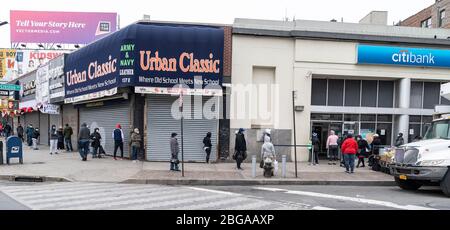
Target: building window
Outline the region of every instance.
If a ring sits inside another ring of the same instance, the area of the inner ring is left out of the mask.
[[[332,79],[328,80],[329,87],[328,88],[328,106],[343,106],[344,86],[344,80],[330,80]]]
[[[439,27],[442,27],[443,26],[443,22],[445,18],[445,10],[441,10],[439,13],[438,24]]]
[[[423,88],[423,82],[411,82],[410,101],[410,107],[413,108],[422,108],[423,96],[422,98]]]
[[[311,104],[314,105],[326,105],[327,85],[327,80],[325,79],[313,79],[312,82],[312,91]]]
[[[367,107],[376,107],[377,95],[377,81],[371,81],[365,80],[363,81],[362,82],[362,105],[360,106]]]
[[[378,107],[384,107],[391,108],[393,107],[394,87],[394,82],[392,81],[379,81],[379,85],[378,102]]]
[[[346,80],[345,83],[345,106],[360,106],[360,93],[361,81],[357,80]]]
[[[431,26],[431,17],[421,22],[421,27],[424,28],[431,28],[432,24]]]
[[[435,107],[435,105],[439,105],[440,95],[440,83],[438,82],[425,82],[424,85],[424,93],[423,108],[426,109],[434,109]]]
[[[441,97],[441,105],[450,105],[450,101],[443,97]],[[444,83],[446,82],[442,83],[442,84],[446,84]]]

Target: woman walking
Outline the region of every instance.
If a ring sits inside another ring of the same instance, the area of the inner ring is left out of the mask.
[[[204,146],[204,150],[206,154],[206,163],[209,164],[209,159],[210,157],[212,144],[211,143],[211,132],[208,132],[204,138],[203,141]]]
[[[346,173],[354,173],[355,156],[358,150],[358,145],[354,138],[353,138],[352,134],[348,134],[346,139],[343,143],[341,148],[344,159],[346,169]]]
[[[359,168],[360,163],[362,163],[362,166],[360,167],[365,167],[365,158],[369,157],[368,156],[370,146],[369,146],[368,142],[364,139],[363,139],[361,135],[359,135],[357,136],[358,150],[357,156],[358,158],[358,162],[356,167]]]
[[[246,156],[246,150],[247,150],[246,146],[246,142],[244,134],[243,135],[244,129],[242,128],[241,127],[236,135],[235,142],[235,149],[234,160],[236,160],[237,165],[237,169],[242,170],[241,165],[242,161],[245,160]]]

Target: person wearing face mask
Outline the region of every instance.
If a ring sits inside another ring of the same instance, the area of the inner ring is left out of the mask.
[[[99,132],[99,128],[95,128],[93,133],[90,136],[91,141],[92,139],[92,143],[91,145],[93,148],[93,158],[101,158],[101,156],[98,151],[100,146],[100,144],[101,136]]]
[[[138,127],[137,129],[136,127],[131,135],[131,139],[130,143],[132,151],[131,157],[132,156],[133,163],[137,163],[138,153],[141,146],[141,137]]]
[[[58,154],[57,149],[58,136],[56,126],[54,125],[51,126],[50,135],[50,155],[54,154],[52,153]]]
[[[364,161],[368,156],[369,151],[370,147],[368,143],[365,139],[363,139],[361,135],[358,135],[356,139],[357,140],[358,148],[357,154],[358,160],[357,166],[355,167],[359,168],[359,166],[362,162],[362,167],[365,167],[365,163]]]

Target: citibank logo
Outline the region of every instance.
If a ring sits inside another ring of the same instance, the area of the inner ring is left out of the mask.
[[[399,53],[394,53],[392,56],[392,61],[396,63],[401,63],[420,64],[435,64],[434,57],[431,53],[427,54],[413,54],[415,53],[408,51],[410,50],[400,50]]]

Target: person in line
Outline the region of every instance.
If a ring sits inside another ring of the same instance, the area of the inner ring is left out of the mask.
[[[270,141],[272,141],[271,133],[271,129],[265,129],[264,133],[263,134],[263,141],[264,141],[266,136],[270,138]]]
[[[10,135],[11,137],[12,132],[11,134],[12,128],[9,124],[10,123],[6,123],[4,128],[5,136],[7,139]]]
[[[130,143],[132,152],[131,157],[133,161],[133,163],[136,163],[138,160],[138,154],[141,147],[141,139],[142,139],[138,128],[135,128],[131,135],[130,139],[131,139]]]
[[[358,145],[354,138],[353,138],[352,134],[348,134],[347,137],[347,139],[343,142],[342,147],[341,147],[344,158],[346,170],[346,173],[354,173],[355,156],[358,150]]]
[[[68,126],[70,125],[66,123],[63,133],[64,135],[64,140],[66,148],[66,149],[68,152],[72,152],[73,150],[72,142],[71,141],[71,137],[73,133],[73,130],[71,126]]]
[[[403,133],[399,133],[396,139],[395,144],[396,147],[399,147],[404,144],[404,142]]]
[[[57,148],[58,150],[62,150],[66,149],[64,147],[64,140],[63,129],[61,125],[57,131],[58,140],[57,144]]]
[[[261,159],[264,160],[267,158],[271,158],[274,163],[274,169],[276,175],[277,173],[278,165],[274,162],[276,162],[276,155],[274,146],[271,142],[271,140],[269,136],[265,136],[264,139],[264,143],[261,148]]]
[[[33,150],[38,150],[37,144],[40,136],[39,128],[35,128],[37,129],[33,129],[33,132],[31,137],[32,141],[32,146]]]
[[[33,125],[31,124],[29,124],[26,131],[28,146],[30,146],[31,147],[33,143],[32,141],[33,137],[34,129],[33,130]]]
[[[372,153],[369,157],[368,164],[369,167],[372,167],[375,163],[375,156],[378,156],[379,154],[379,150],[382,146],[381,140],[378,134],[374,134],[373,137],[373,139],[371,145],[370,144],[371,148]]]
[[[16,129],[18,136],[21,140],[23,143],[24,141],[24,129],[21,124],[22,123],[19,123],[17,129]]]
[[[121,128],[121,124],[117,124],[112,134],[112,137],[114,141],[114,160],[117,160],[116,155],[118,148],[120,148],[121,154],[121,160],[123,160],[123,148],[124,134]]]
[[[318,157],[319,150],[320,146],[320,142],[318,136],[319,135],[315,132],[313,132],[312,135],[313,154],[314,162],[310,162],[314,164],[319,164]]]
[[[235,149],[234,160],[236,160],[237,165],[237,169],[242,170],[241,164],[245,158],[246,152],[247,150],[245,137],[243,132],[246,131],[242,128],[241,127],[236,135],[235,142]]]
[[[336,165],[336,161],[338,160],[338,138],[340,138],[336,135],[334,130],[332,130],[331,129],[330,134],[327,139],[326,148],[328,149],[330,157],[329,160],[329,165]]]
[[[99,150],[98,152],[100,146],[101,136],[99,132],[99,128],[95,128],[93,133],[90,135],[90,139],[92,140],[91,146],[93,147],[93,157],[91,158],[101,158],[100,154],[98,154],[99,152]],[[98,155],[97,157],[97,153]]]
[[[365,167],[365,158],[369,157],[368,156],[369,151],[370,147],[368,143],[365,139],[363,139],[361,135],[359,135],[357,136],[358,150],[357,154],[358,160],[358,162],[356,167],[359,168],[360,163],[362,163],[362,166],[360,167]]]
[[[211,134],[212,136],[211,132],[208,132],[204,138],[203,141],[204,146],[204,150],[206,154],[206,163],[209,164],[209,162],[211,151],[212,146],[211,139]]]
[[[50,131],[50,155],[54,154],[52,153],[58,154],[57,149],[57,145],[58,139],[57,130],[55,125],[52,125]]]
[[[171,155],[170,166],[170,170],[173,171],[180,171],[179,168],[178,164],[179,164],[178,156],[179,150],[179,146],[177,138],[176,139],[177,133],[173,133],[171,134],[170,145]]]
[[[84,122],[81,126],[78,136],[79,153],[82,159],[82,161],[87,161],[87,156],[89,152],[89,147],[90,131],[87,127],[87,124],[85,123]]]

